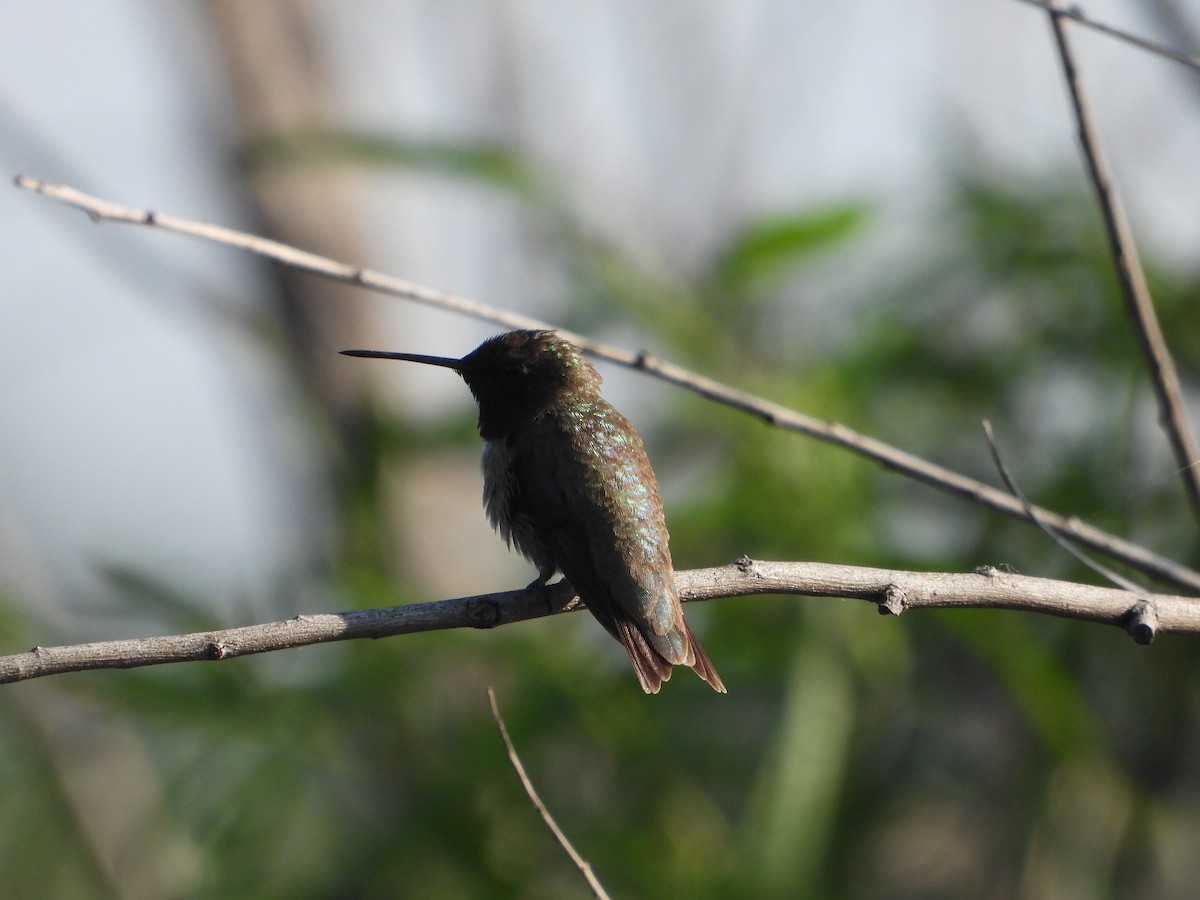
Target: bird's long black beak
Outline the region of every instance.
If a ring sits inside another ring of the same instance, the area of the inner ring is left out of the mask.
[[[369,350],[341,350],[340,354],[355,357],[388,359],[414,362],[454,369],[458,372],[462,367],[462,361],[459,359],[417,354]]]

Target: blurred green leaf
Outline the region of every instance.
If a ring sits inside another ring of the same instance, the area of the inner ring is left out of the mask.
[[[717,257],[713,269],[717,285],[723,290],[734,291],[765,287],[771,282],[819,254],[841,247],[862,231],[868,219],[869,208],[862,204],[841,204],[813,211],[806,210],[763,217],[744,225]]]
[[[425,170],[451,177],[471,180],[512,191],[527,200],[542,204],[555,204],[556,193],[545,179],[518,154],[498,145],[416,139],[395,134],[326,130],[313,130],[263,137],[243,147],[242,154],[249,165],[263,168],[287,165],[343,163]]]

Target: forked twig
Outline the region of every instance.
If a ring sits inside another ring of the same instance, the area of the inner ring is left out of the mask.
[[[518,755],[499,711],[493,689],[489,686],[487,691],[492,715],[506,748],[508,758],[516,773],[531,803],[555,838],[587,882],[595,897],[607,900],[609,896],[593,871],[590,865],[575,849],[545,806],[528,776]]]
[[[1055,0],[1050,0],[1047,8],[1072,106],[1089,176],[1096,192],[1127,312],[1148,365],[1159,407],[1160,423],[1165,430],[1180,468],[1186,494],[1195,516],[1200,520],[1200,460],[1188,421],[1177,371],[1161,329],[1131,231],[1112,181],[1092,119],[1088,102],[1082,87],[1068,37],[1062,21],[1068,12]]]
[[[1055,0],[1020,0],[1026,4],[1038,7],[1059,16],[1071,19],[1081,25],[1191,68],[1200,71],[1200,57],[1172,49],[1160,43],[1139,36],[1126,30],[1102,23],[1090,18],[1081,7],[1075,4],[1065,8],[1057,4]]]

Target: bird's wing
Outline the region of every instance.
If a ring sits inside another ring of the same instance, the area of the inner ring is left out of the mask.
[[[645,483],[638,475],[645,454],[638,443],[631,460],[626,447],[626,472],[600,474],[597,462],[585,452],[555,452],[563,434],[539,435],[535,432],[517,447],[514,469],[521,505],[565,576],[599,621],[629,649],[630,642],[651,645],[664,662],[689,665],[693,662],[677,597],[661,518],[643,524],[638,516],[662,516],[655,485]],[[645,524],[663,530],[664,539],[641,541],[629,537]],[[575,433],[566,439],[587,440],[589,435]]]

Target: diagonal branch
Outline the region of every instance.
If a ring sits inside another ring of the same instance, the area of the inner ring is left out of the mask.
[[[688,601],[766,594],[863,599],[876,604],[881,612],[898,615],[913,608],[989,608],[1019,610],[1124,627],[1138,643],[1148,643],[1159,633],[1200,634],[1200,599],[1135,592],[1012,574],[986,566],[971,574],[911,572],[819,563],[754,561],[744,557],[724,567],[675,572],[681,596]],[[561,581],[543,590],[521,590],[384,608],[299,616],[288,620],[209,632],[33,649],[29,652],[0,657],[0,684],[77,671],[112,668],[123,669],[192,661],[213,661],[323,643],[458,628],[488,628],[580,609],[569,586]]]
[[[1063,24],[1064,9],[1052,0],[1049,16],[1070,96],[1088,172],[1096,191],[1127,311],[1148,364],[1159,407],[1160,423],[1166,431],[1181,472],[1187,497],[1196,517],[1200,519],[1200,461],[1187,418],[1177,371],[1161,330],[1130,228],[1110,176],[1081,83],[1068,37]]]
[[[757,417],[770,425],[803,434],[848,450],[910,478],[1017,519],[1029,521],[1025,508],[1016,498],[989,485],[930,462],[838,423],[819,420],[643,353],[630,353],[561,329],[559,333],[596,357],[645,372],[717,402]],[[118,205],[86,194],[68,186],[54,185],[24,176],[15,177],[16,186],[50,197],[84,211],[93,220],[153,226],[241,249],[291,267],[337,281],[358,285],[378,292],[461,313],[509,328],[550,328],[547,323],[297,249],[281,243],[223,227]],[[1057,533],[1180,589],[1200,593],[1200,573],[1161,555],[1088,524],[1035,506],[1038,518]]]

